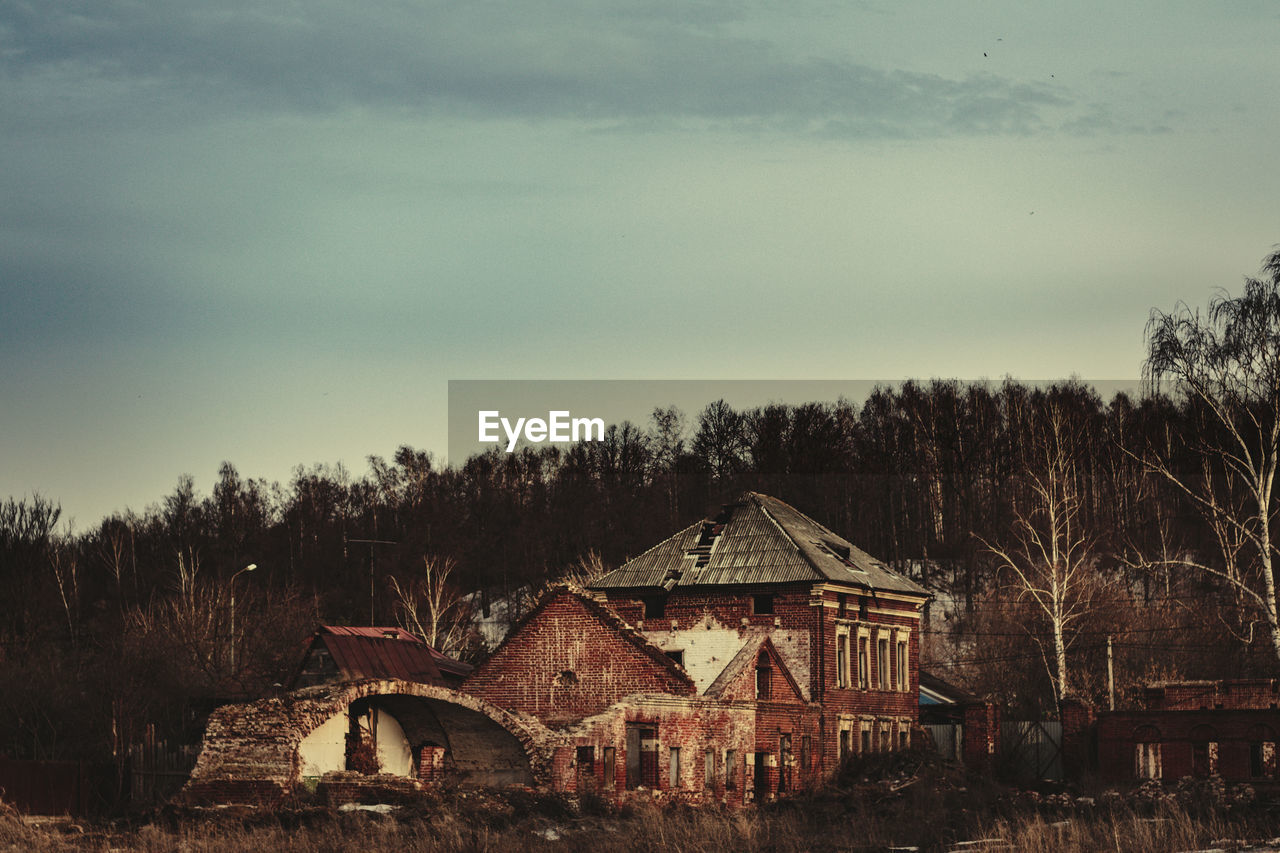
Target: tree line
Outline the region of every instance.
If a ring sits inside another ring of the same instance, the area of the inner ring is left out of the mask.
[[[152,506],[107,517],[89,531],[67,530],[56,502],[37,495],[0,502],[0,575],[10,603],[0,611],[0,752],[16,757],[115,757],[149,725],[172,738],[196,738],[212,706],[286,688],[309,634],[321,623],[434,625],[447,598],[456,622],[565,573],[618,565],[749,488],[782,498],[933,591],[922,663],[948,679],[1032,713],[1046,713],[1067,692],[1109,702],[1105,655],[1110,645],[1122,703],[1150,679],[1274,674],[1277,659],[1272,521],[1280,388],[1280,263],[1238,297],[1220,296],[1205,317],[1183,307],[1152,314],[1144,394],[1103,397],[1086,383],[915,381],[877,387],[867,399],[768,405],[740,410],[720,399],[693,413],[658,407],[647,422],[611,425],[601,441],[483,453],[451,468],[409,445],[355,473],[340,465],[299,466],[285,484],[247,478],[227,461],[208,495],[198,494],[189,475]],[[449,651],[473,658],[485,653],[474,632],[450,631]]]

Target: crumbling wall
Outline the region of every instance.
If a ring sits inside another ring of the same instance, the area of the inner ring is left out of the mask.
[[[223,706],[211,716],[194,770],[180,797],[187,803],[216,802],[241,802],[269,805],[288,797],[301,781],[306,761],[300,746],[308,735],[348,709],[353,702],[368,699],[395,714],[410,744],[416,748],[431,740],[450,749],[464,775],[479,785],[506,781],[535,782],[548,780],[555,739],[537,720],[495,707],[483,699],[438,686],[391,680],[368,680],[344,684],[318,686],[247,704]],[[410,713],[414,702],[421,706],[420,713]]]

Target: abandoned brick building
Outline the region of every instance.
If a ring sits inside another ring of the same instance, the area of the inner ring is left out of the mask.
[[[747,493],[712,518],[692,525],[595,581],[587,591],[560,586],[549,590],[459,689],[392,678],[319,686],[216,712],[187,794],[189,799],[277,799],[309,777],[334,782],[351,763],[352,744],[370,743],[383,772],[430,781],[445,775],[476,784],[520,782],[562,791],[594,791],[619,801],[637,795],[742,805],[815,784],[849,753],[890,751],[909,745],[917,723],[920,620],[928,592],[790,506],[766,495]]]
[[[1063,705],[1064,750],[1074,754],[1077,766],[1095,768],[1101,777],[1113,780],[1146,779],[1171,780],[1217,776],[1229,781],[1273,784],[1277,781],[1276,746],[1280,722],[1280,681],[1273,679],[1234,680],[1156,683],[1145,688],[1142,709],[1096,712],[1078,700]]]
[[[928,592],[790,506],[765,494],[747,493],[711,519],[695,523],[592,583],[590,597],[565,590],[544,600],[468,680],[464,689],[500,707],[532,715],[572,738],[569,767],[557,766],[557,785],[621,792],[638,788],[733,803],[766,797],[815,783],[847,753],[897,750],[910,743],[918,712],[918,662],[921,612]]]

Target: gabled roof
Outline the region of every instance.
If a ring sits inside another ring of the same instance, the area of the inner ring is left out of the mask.
[[[828,581],[876,591],[889,591],[927,597],[929,592],[778,498],[746,491],[737,502],[725,505],[719,516],[693,524],[592,583],[594,589],[639,589],[670,590],[678,586],[754,585]]]
[[[749,669],[754,669],[760,653],[763,649],[778,670],[783,674],[797,698],[804,702],[804,694],[784,660],[772,642],[768,633],[760,633],[748,641],[729,662],[713,682],[704,691],[705,696],[719,698]]]
[[[343,681],[370,678],[390,678],[427,683],[441,683],[444,673],[463,677],[472,670],[471,666],[443,655],[416,636],[396,627],[322,626],[313,637],[310,650],[322,645],[330,653]]]
[[[544,592],[526,615],[514,625],[500,644],[480,666],[482,670],[490,666],[492,661],[498,660],[505,648],[518,637],[529,624],[535,621],[551,602],[563,596],[569,596],[602,624],[655,663],[668,674],[687,687],[690,693],[696,693],[696,685],[685,669],[674,662],[670,657],[606,605],[570,585],[561,583],[551,586]]]

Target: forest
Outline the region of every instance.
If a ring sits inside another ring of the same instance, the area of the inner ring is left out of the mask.
[[[389,459],[371,456],[363,473],[324,463],[297,467],[285,484],[252,478],[225,461],[210,494],[198,494],[189,475],[147,508],[111,516],[85,532],[67,529],[55,498],[22,495],[0,502],[0,576],[7,602],[0,612],[0,753],[15,758],[75,758],[110,763],[148,731],[175,742],[195,742],[212,707],[286,689],[311,633],[322,623],[429,625],[429,639],[461,658],[479,660],[487,650],[470,621],[495,602],[521,602],[544,583],[616,566],[751,488],[783,499],[931,590],[921,668],[1024,714],[1054,716],[1058,698],[1074,694],[1106,706],[1108,646],[1112,651],[1116,707],[1133,704],[1145,683],[1173,679],[1274,676],[1280,651],[1272,570],[1273,482],[1280,445],[1280,260],[1278,252],[1238,296],[1219,295],[1204,315],[1184,306],[1151,315],[1142,395],[1104,398],[1087,383],[912,381],[880,386],[865,400],[816,401],[739,410],[719,399],[694,412],[656,407],[647,423],[610,424],[602,441],[476,455],[453,468],[406,444]]]

